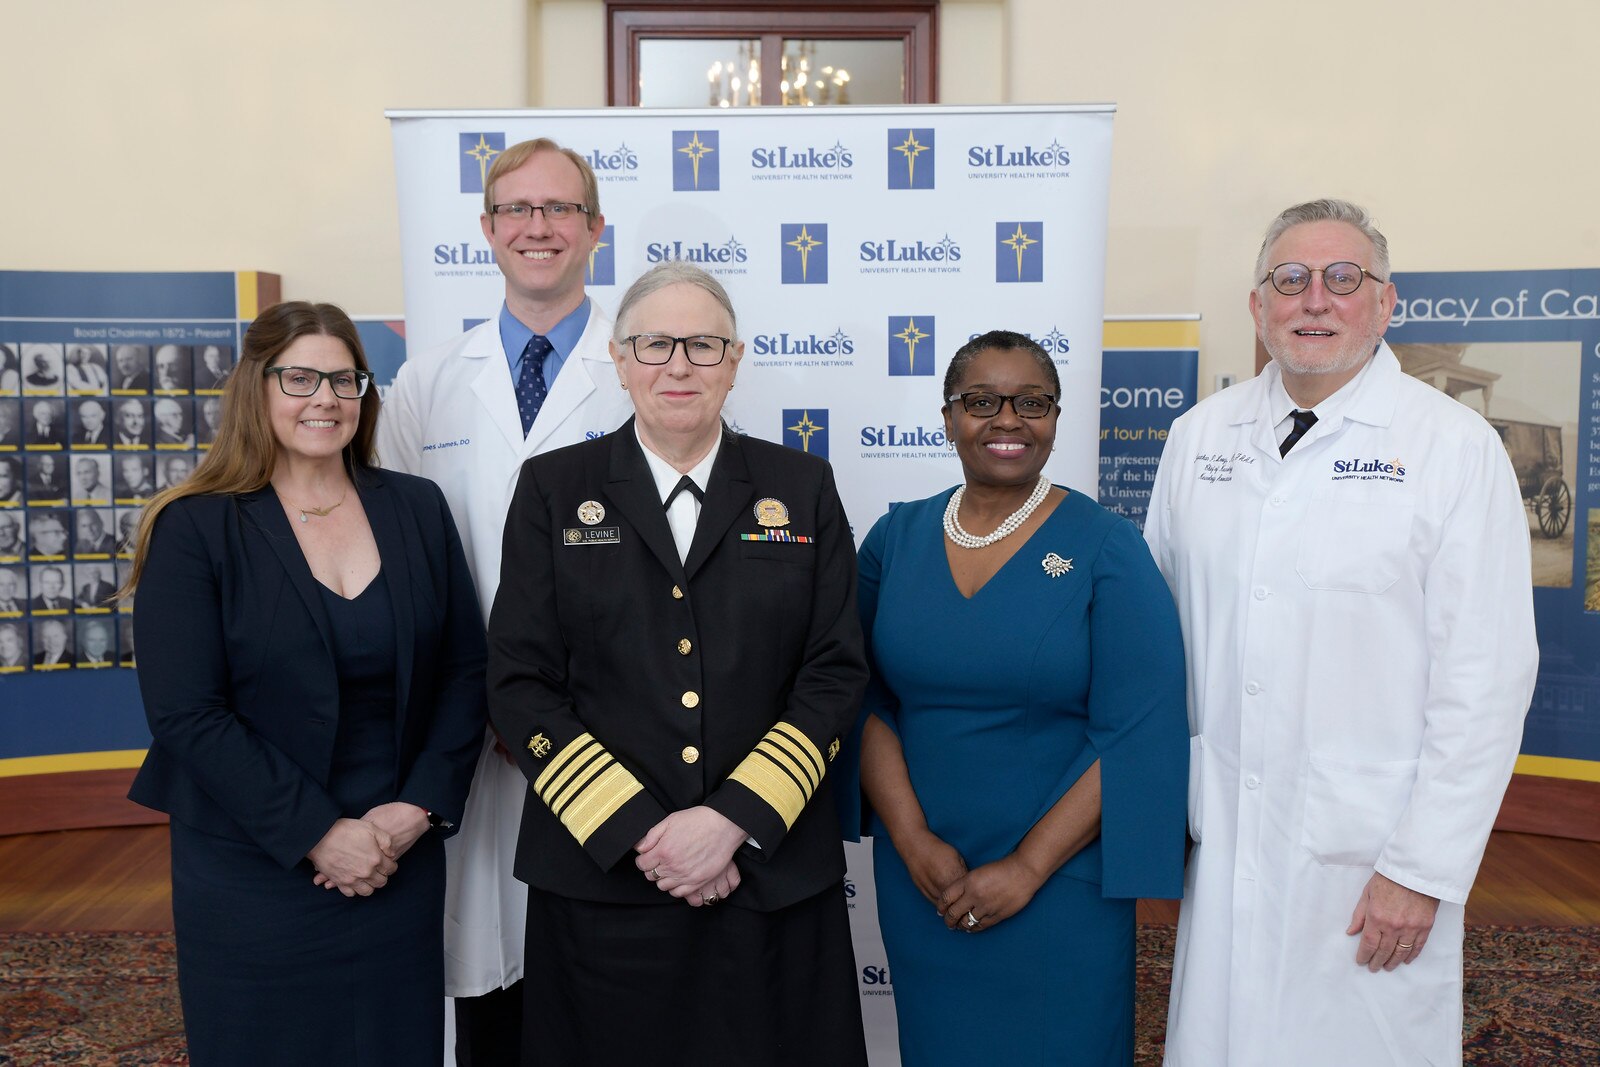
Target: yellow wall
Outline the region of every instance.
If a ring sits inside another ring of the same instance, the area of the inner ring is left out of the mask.
[[[1006,38],[1012,55],[1005,92],[1008,103],[1110,100],[1118,104],[1109,237],[1107,312],[1202,311],[1203,386],[1216,371],[1252,372],[1253,338],[1245,304],[1261,232],[1271,217],[1289,203],[1324,195],[1345,196],[1369,207],[1389,239],[1394,267],[1404,270],[1600,267],[1600,211],[1595,202],[1595,176],[1600,173],[1600,97],[1591,45],[1600,35],[1600,5],[1590,0],[1526,0],[1520,3],[1366,0],[1294,5],[1260,0],[1062,4],[1052,0],[1008,0]]]
[[[1332,193],[1367,203],[1390,236],[1399,269],[1487,269],[1600,265],[1600,215],[1592,194],[1600,163],[1600,99],[1587,46],[1600,37],[1600,5],[1590,0],[1530,0],[1514,5],[1366,0],[1297,8],[1266,0],[1068,4],[1053,0],[945,0],[941,25],[941,90],[946,103],[1117,102],[1107,313],[1202,312],[1203,390],[1217,371],[1249,373],[1253,343],[1245,303],[1259,233],[1275,210],[1298,199]],[[601,0],[276,0],[144,0],[6,0],[0,3],[0,161],[0,269],[265,269],[283,274],[286,296],[333,299],[362,314],[402,310],[391,152],[383,108],[598,106],[605,101],[605,24]]]
[[[391,314],[402,310],[395,182],[386,107],[517,107],[527,102],[526,6],[519,0],[471,0],[453,5],[430,0],[141,0],[0,0],[0,269],[123,270],[267,270],[283,275],[285,297],[336,300],[354,313]]]

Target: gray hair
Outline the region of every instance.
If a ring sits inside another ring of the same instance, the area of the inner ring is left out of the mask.
[[[1374,256],[1368,270],[1386,282],[1390,279],[1390,265],[1387,241],[1365,209],[1348,201],[1330,198],[1324,198],[1291,206],[1279,214],[1267,229],[1259,251],[1254,278],[1258,282],[1266,276],[1269,266],[1267,259],[1271,247],[1288,229],[1301,224],[1328,221],[1347,223],[1360,231],[1373,244]]]
[[[733,340],[738,341],[737,320],[731,301],[725,289],[715,277],[694,264],[679,260],[668,260],[643,273],[629,288],[620,302],[614,321],[613,339],[619,343],[623,340],[625,325],[633,309],[639,302],[661,290],[677,284],[692,285],[710,294],[728,315],[733,334]]]

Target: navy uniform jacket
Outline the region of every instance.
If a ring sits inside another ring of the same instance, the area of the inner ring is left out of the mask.
[[[275,492],[269,487],[241,496],[192,496],[175,501],[158,517],[133,614],[140,688],[154,741],[130,791],[130,798],[204,832],[255,843],[287,869],[306,856],[338,818],[365,814],[341,811],[326,789],[339,719],[339,690],[327,619],[316,584]],[[449,510],[434,483],[392,471],[357,471],[357,490],[373,531],[394,605],[397,646],[397,799],[428,809],[452,824],[459,822],[483,735],[483,628],[476,596]]]
[[[657,904],[667,899],[632,864],[632,847],[670,812],[705,804],[725,815],[755,839],[738,853],[742,882],[729,904],[761,911],[776,910],[838,884],[845,871],[833,790],[855,796],[855,777],[827,774],[854,725],[867,674],[856,604],[853,539],[827,462],[801,452],[725,431],[687,560],[681,565],[660,498],[631,421],[610,435],[532,458],[525,463],[506,523],[501,581],[490,623],[490,719],[531,782],[516,857],[516,877],[547,891],[584,900]],[[758,522],[755,506],[764,500],[769,524]]]

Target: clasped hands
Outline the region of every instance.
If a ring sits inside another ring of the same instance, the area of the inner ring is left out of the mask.
[[[637,853],[635,864],[658,889],[695,907],[714,904],[730,895],[740,884],[740,874],[732,857],[748,836],[743,829],[712,808],[698,806],[672,813],[652,827],[634,847]]]
[[[932,832],[923,830],[909,841],[895,843],[916,887],[935,907],[948,929],[971,933],[991,928],[1014,915],[1029,903],[1045,880],[1016,853],[970,870],[959,852]]]
[[[339,818],[307,855],[317,872],[313,884],[328,889],[338,889],[345,897],[368,896],[385,885],[397,869],[399,859],[429,827],[427,812],[417,805],[396,801],[374,807],[360,819]]]

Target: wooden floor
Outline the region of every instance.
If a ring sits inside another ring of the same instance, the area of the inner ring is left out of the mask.
[[[156,931],[172,929],[167,831],[165,827],[126,827],[0,837],[0,932]],[[1496,831],[1492,838],[1467,910],[1468,923],[1515,925],[1600,925],[1600,843]],[[1140,904],[1140,919],[1147,922],[1176,921],[1176,902],[1148,901]]]

